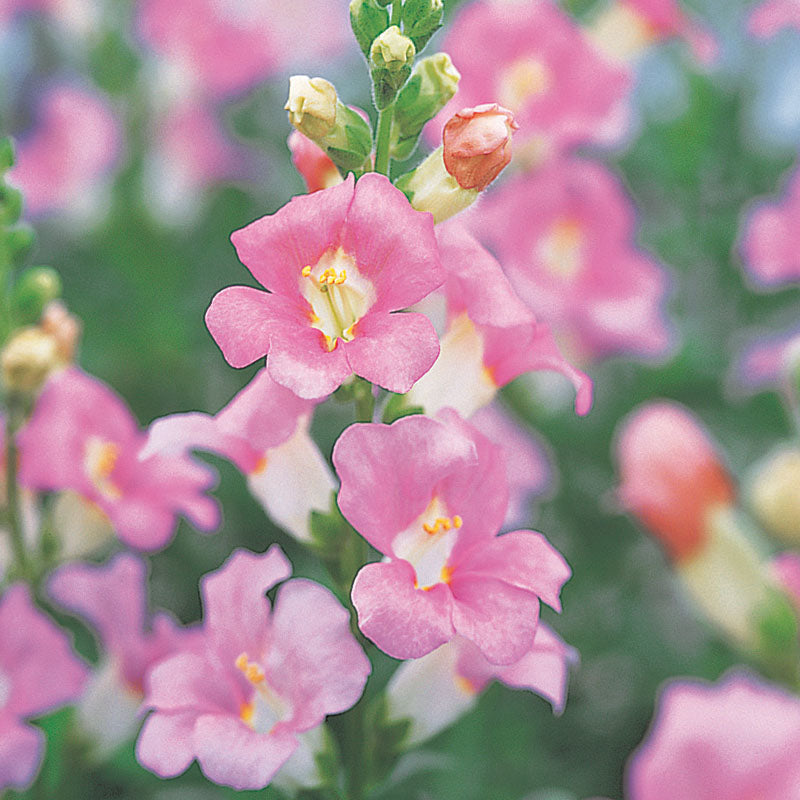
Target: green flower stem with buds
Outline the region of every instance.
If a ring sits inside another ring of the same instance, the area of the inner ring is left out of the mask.
[[[374,171],[389,176],[390,163],[392,123],[394,112],[394,102],[386,108],[379,112],[376,134],[376,146]],[[401,21],[403,4],[402,0],[397,0],[392,4],[390,26],[399,26]]]
[[[30,572],[24,539],[20,508],[18,477],[18,451],[16,445],[16,435],[24,419],[24,415],[19,404],[11,398],[8,403],[5,425],[5,471],[6,493],[6,512],[9,535],[16,568],[17,576],[27,578]]]

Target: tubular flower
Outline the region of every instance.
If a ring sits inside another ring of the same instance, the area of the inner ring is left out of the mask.
[[[147,571],[144,562],[133,554],[121,553],[104,565],[72,563],[60,567],[49,579],[48,593],[59,605],[86,620],[99,636],[103,657],[77,707],[79,722],[83,731],[90,735],[97,757],[103,758],[134,737],[139,724],[138,711],[142,701],[146,676],[153,666],[175,652],[190,649],[199,643],[199,631],[180,628],[170,614],[161,612],[151,618],[147,611],[146,588]]]
[[[73,653],[65,633],[33,605],[28,587],[18,584],[8,588],[0,599],[0,732],[0,791],[7,788],[24,789],[33,781],[43,757],[44,735],[40,730],[27,724],[26,720],[43,714],[77,699],[83,690],[88,673],[86,666]]]
[[[787,27],[800,29],[800,5],[794,0],[765,0],[753,8],[748,19],[748,31],[757,37],[768,37]]]
[[[592,45],[576,24],[551,1],[510,3],[499,0],[481,0],[460,8],[441,47],[450,54],[462,75],[457,93],[428,127],[429,142],[438,143],[446,122],[460,109],[494,100],[514,114],[520,129],[516,136],[515,151],[524,162],[537,162],[571,149],[579,144],[606,139],[605,127],[616,121],[629,89],[630,76],[627,70],[614,65]]]
[[[241,368],[267,354],[267,369],[274,380],[305,398],[324,398],[353,373],[394,392],[404,393],[430,368],[438,353],[438,341],[431,323],[420,313],[393,313],[420,301],[444,281],[430,216],[414,211],[400,191],[394,188],[386,177],[370,172],[354,183],[352,176],[339,186],[295,198],[273,215],[258,220],[231,236],[238,255],[268,292],[242,286],[229,287],[216,294],[206,315],[206,324],[230,364]]]
[[[502,451],[460,419],[454,411],[445,410],[435,419],[419,416],[404,417],[391,425],[355,424],[343,432],[334,449],[333,460],[341,481],[339,504],[344,515],[361,535],[388,558],[384,562],[367,564],[357,575],[351,592],[362,632],[388,654],[397,658],[419,658],[459,634],[473,642],[492,664],[509,664],[521,658],[533,644],[538,620],[540,598],[558,611],[560,589],[571,573],[567,563],[541,534],[522,530],[497,537],[507,509],[508,492]]]
[[[263,555],[237,550],[220,570],[205,577],[202,583],[204,648],[199,652],[183,652],[161,663],[150,672],[144,704],[154,712],[146,719],[136,747],[139,763],[164,778],[180,775],[195,758],[208,779],[240,790],[264,788],[282,768],[290,769],[293,754],[300,762],[305,743],[297,737],[320,727],[326,715],[340,713],[350,708],[361,696],[371,666],[349,629],[349,616],[327,589],[303,578],[289,581],[279,588],[273,610],[264,593],[289,576],[292,567],[276,545]]]
[[[664,545],[687,591],[709,619],[743,647],[755,647],[758,643],[757,621],[767,611],[775,586],[765,562],[742,531],[734,507],[736,496],[733,482],[704,430],[691,414],[678,404],[662,401],[649,404],[639,409],[623,422],[617,435],[616,450],[621,480],[618,496],[624,506]]]
[[[497,261],[461,226],[450,223],[437,228],[437,238],[443,265],[447,276],[444,287],[447,300],[447,329],[441,340],[439,357],[430,370],[416,383],[407,396],[411,405],[422,405],[430,415],[449,405],[466,418],[492,400],[500,388],[525,372],[536,370],[553,370],[561,373],[571,381],[577,391],[575,405],[578,414],[589,412],[592,400],[592,384],[588,376],[571,366],[561,355],[547,325],[541,324],[514,292]]]
[[[635,353],[645,357],[665,356],[671,346],[672,332],[662,309],[667,287],[665,270],[634,246],[635,224],[634,208],[616,179],[604,166],[573,158],[510,181],[483,201],[480,214],[473,223],[480,239],[494,248],[516,292],[541,320],[550,325],[557,338],[583,359],[597,359],[620,353]],[[526,214],[526,225],[518,225],[519,213]]]
[[[302,399],[273,381],[265,368],[214,417],[199,412],[174,415],[157,420],[151,425],[148,448],[161,453],[184,454],[193,449],[210,450],[232,461],[247,478],[249,488],[275,522],[303,541],[310,541],[309,519],[312,510],[328,512],[335,483],[329,467],[308,431],[316,401]]]
[[[321,148],[297,130],[293,130],[288,139],[292,162],[306,184],[307,190],[311,193],[337,185],[343,180],[336,166]]]
[[[387,687],[389,718],[399,720],[408,719],[411,724],[404,745],[411,747],[435,735],[454,722],[474,706],[480,694],[495,679],[509,687],[533,691],[548,700],[557,714],[562,712],[565,705],[569,667],[578,661],[578,652],[566,644],[544,623],[539,623],[531,649],[516,662],[500,667],[487,661],[474,644],[458,636],[422,658],[405,662],[396,670]]]
[[[797,697],[741,671],[728,674],[717,685],[685,680],[672,680],[662,691],[657,704],[656,716],[644,741],[634,753],[627,767],[625,796],[630,800],[662,800],[669,797],[697,800],[752,800],[756,798],[779,798],[793,800],[800,798],[800,702]]]
[[[120,538],[134,548],[151,551],[165,546],[173,534],[179,514],[184,514],[200,530],[214,530],[220,521],[216,502],[203,493],[216,481],[213,471],[184,456],[144,452],[148,436],[139,430],[135,420],[122,400],[105,384],[75,368],[68,368],[51,378],[45,385],[29,422],[19,435],[21,484],[33,489],[47,491],[72,490],[95,505],[107,515]]]

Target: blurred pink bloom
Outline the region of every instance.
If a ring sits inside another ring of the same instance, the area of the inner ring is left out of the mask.
[[[147,551],[163,548],[173,536],[179,514],[186,515],[199,530],[214,530],[220,521],[216,502],[204,494],[214,483],[215,477],[212,471],[187,457],[156,453],[143,454],[147,439],[121,398],[103,383],[75,368],[68,368],[50,378],[38,400],[30,420],[19,436],[21,454],[20,481],[29,488],[47,491],[73,490],[98,506],[109,518],[119,537],[132,547]]]
[[[661,692],[654,721],[646,738],[633,755],[626,771],[626,800],[663,800],[667,798],[690,798],[694,800],[751,800],[758,798],[800,799],[800,699],[745,672],[732,672],[716,684],[684,680],[672,680]]]
[[[800,4],[795,0],[766,0],[753,8],[748,19],[748,31],[756,36],[763,37],[771,36],[786,27],[800,28]]]
[[[137,746],[138,762],[165,779],[180,774],[196,759],[207,779],[242,790],[264,788],[299,747],[298,735],[321,726],[326,715],[347,711],[361,696],[371,666],[349,629],[349,615],[326,588],[305,579],[290,580],[278,590],[274,610],[264,593],[291,574],[291,566],[277,545],[262,555],[238,549],[219,570],[202,579],[205,650],[178,654],[157,666],[149,675],[145,705],[155,711],[146,719]]]
[[[350,42],[344,6],[324,0],[293,0],[290,4],[278,0],[140,0],[138,26],[141,37],[158,55],[181,71],[203,90],[218,96],[237,94],[286,69],[300,58],[321,58],[338,54]]]
[[[18,143],[16,164],[9,174],[10,181],[23,190],[27,214],[35,215],[56,212],[80,218],[90,217],[101,210],[102,196],[109,182],[109,175],[118,160],[121,146],[121,128],[110,107],[99,94],[67,85],[59,85],[50,89],[40,100],[35,127]]]
[[[532,646],[538,621],[540,599],[560,611],[559,592],[572,572],[564,560],[539,532],[517,531],[497,537],[507,510],[508,492],[502,451],[448,409],[434,419],[417,415],[400,419],[392,425],[356,424],[344,431],[334,447],[333,460],[342,484],[338,500],[342,513],[362,536],[389,559],[364,566],[354,580],[352,595],[363,633],[394,658],[419,658],[460,634],[474,643],[491,663],[506,665],[518,660]]]
[[[487,103],[471,108],[465,108],[459,111],[448,120],[443,129],[443,159],[447,172],[454,177],[461,188],[483,191],[512,160],[512,136],[519,127],[512,112],[495,103]]]
[[[310,540],[309,518],[312,510],[328,512],[335,483],[329,467],[309,433],[309,427],[316,401],[302,399],[273,381],[266,369],[262,369],[244,389],[240,392],[215,417],[199,412],[172,415],[155,421],[150,428],[148,451],[178,455],[196,449],[212,451],[232,461],[247,478],[249,488],[275,522],[303,541]]]
[[[403,745],[412,746],[433,736],[454,722],[473,707],[479,695],[495,679],[512,688],[527,689],[545,697],[552,705],[555,713],[560,714],[566,702],[567,684],[570,666],[578,662],[578,652],[567,645],[544,623],[540,623],[530,650],[518,661],[506,666],[493,665],[486,660],[475,645],[459,636],[421,658],[404,662],[395,672],[387,687],[389,718],[398,720],[409,719],[411,726]]]
[[[439,357],[432,367],[412,388],[408,395],[410,404],[423,406],[429,415],[444,407],[453,407],[465,418],[491,401],[499,389],[523,373],[535,370],[549,370],[559,372],[571,381],[576,390],[575,408],[578,414],[588,413],[592,402],[592,384],[589,378],[566,361],[560,353],[547,325],[540,323],[514,292],[497,261],[458,222],[437,226],[437,240],[446,278],[444,289],[447,300],[447,330],[442,338]]]
[[[731,506],[735,501],[735,487],[712,442],[699,422],[688,410],[676,403],[665,401],[644,404],[624,420],[618,431],[615,448],[621,481],[618,496],[625,508],[637,517],[664,545],[672,558],[679,560],[691,559],[703,547],[708,535],[708,516],[721,506]]]
[[[147,570],[143,560],[132,554],[122,553],[104,565],[74,563],[61,566],[49,579],[48,594],[60,605],[86,620],[99,635],[103,658],[78,706],[78,717],[84,731],[91,734],[97,748],[104,753],[110,753],[118,746],[134,737],[138,723],[138,710],[143,697],[146,676],[153,666],[178,650],[196,649],[200,636],[199,631],[179,627],[170,613],[160,612],[151,617],[147,610],[146,586]]]
[[[625,102],[630,84],[629,72],[612,64],[593,46],[575,23],[550,0],[534,2],[506,2],[502,0],[478,0],[460,8],[441,47],[449,53],[462,76],[457,93],[428,127],[428,138],[438,145],[445,123],[462,108],[496,102],[513,112],[520,128],[515,138],[515,150],[525,162],[537,161],[560,153],[583,143],[606,139],[604,127],[619,115],[619,106]]]
[[[776,202],[761,202],[751,210],[744,222],[740,245],[741,254],[748,274],[758,285],[767,288],[789,285],[800,285],[800,239],[797,232],[798,221],[800,217],[800,169],[790,176],[783,199]]]
[[[787,332],[759,337],[745,347],[738,357],[734,370],[734,379],[739,386],[750,391],[759,391],[767,389],[778,389],[789,383],[791,368],[800,365],[800,327]]]
[[[342,177],[334,163],[321,148],[297,130],[293,130],[287,139],[293,164],[302,177],[306,184],[308,192],[314,192],[334,186],[342,182]]]
[[[780,585],[787,593],[791,599],[799,615],[800,615],[800,553],[796,552],[784,552],[779,555],[773,560],[772,565],[773,573],[776,577]]]
[[[268,354],[267,369],[273,379],[304,398],[320,398],[328,395],[353,373],[394,392],[406,392],[433,364],[440,348],[432,324],[421,313],[393,313],[414,304],[436,289],[444,279],[430,215],[414,211],[402,193],[384,176],[370,172],[354,183],[352,176],[336,187],[294,198],[275,214],[259,219],[231,236],[239,258],[268,292],[245,286],[228,287],[217,294],[206,314],[206,324],[230,365],[241,368]]]
[[[484,198],[478,215],[473,216],[480,237],[494,248],[516,291],[542,322],[549,325],[560,342],[580,359],[598,359],[623,352],[649,357],[665,356],[671,345],[671,329],[663,309],[667,286],[666,273],[656,262],[635,247],[636,222],[634,208],[615,176],[600,164],[574,159],[555,163],[536,172],[515,178]]]
[[[67,635],[33,605],[28,586],[17,584],[7,589],[0,600],[0,733],[0,791],[9,788],[24,789],[33,781],[42,759],[45,741],[42,731],[25,723],[28,718],[39,716],[75,700],[80,696],[88,675],[87,667],[73,653]]]

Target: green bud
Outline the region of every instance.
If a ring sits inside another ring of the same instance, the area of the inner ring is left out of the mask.
[[[15,161],[14,148],[12,140],[7,137],[0,139],[0,175],[9,170],[14,165]]]
[[[25,225],[14,229],[5,234],[7,248],[11,254],[13,260],[17,261],[25,256],[33,246],[35,240],[35,236],[33,230]]]
[[[62,289],[62,283],[59,275],[53,268],[40,266],[25,270],[15,284],[12,294],[12,307],[14,316],[17,323],[22,325],[35,323],[39,320],[46,305],[60,296]]]
[[[373,0],[351,0],[349,8],[350,14],[351,26],[356,39],[365,57],[369,58],[372,42],[385,30],[389,27],[390,20],[388,12]]]
[[[444,9],[442,0],[406,0],[403,9],[403,26],[406,33],[412,40],[418,53],[422,50],[436,31],[442,26]]]
[[[416,52],[414,44],[410,39],[402,34],[397,26],[392,26],[377,37],[372,44],[370,51],[371,74],[374,88],[375,104],[379,110],[385,109],[394,101],[398,91],[408,81]]]
[[[417,63],[410,79],[398,94],[394,108],[394,120],[392,130],[392,157],[397,160],[403,160],[411,155],[425,123],[436,115],[456,93],[460,76],[447,53],[438,53],[421,60]]]
[[[22,195],[17,189],[0,183],[0,225],[12,225],[18,221],[22,212]]]

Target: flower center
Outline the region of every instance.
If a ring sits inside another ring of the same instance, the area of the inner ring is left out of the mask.
[[[11,682],[4,672],[0,671],[0,709],[1,711],[10,698],[11,690]]]
[[[416,575],[415,587],[427,590],[438,583],[450,581],[450,570],[447,565],[447,561],[458,537],[459,530],[464,522],[459,515],[449,515],[448,510],[438,497],[434,497],[424,512],[410,526],[395,537],[392,544],[395,555],[407,561],[414,567]]]
[[[306,265],[301,271],[300,289],[303,296],[310,304],[312,309],[311,324],[325,335],[328,349],[333,351],[338,340],[351,341],[354,337],[354,326],[366,313],[375,300],[375,291],[371,282],[360,274],[353,258],[339,248],[335,251],[327,251],[316,265]]]
[[[564,218],[555,222],[548,233],[540,242],[537,249],[538,258],[551,273],[557,277],[568,279],[574,278],[581,270],[583,262],[584,234],[582,227],[579,221],[573,218]]]
[[[84,463],[86,472],[96,490],[107,499],[114,500],[119,499],[123,494],[113,482],[110,477],[117,463],[119,455],[119,446],[115,443],[92,436],[86,443],[84,453]]]
[[[498,89],[498,100],[501,105],[516,113],[528,102],[549,90],[552,82],[549,68],[540,60],[533,58],[521,58],[514,62],[503,72]]]
[[[236,658],[235,663],[236,668],[241,671],[250,684],[255,688],[250,701],[241,704],[240,717],[244,723],[257,733],[269,733],[275,725],[287,716],[288,706],[269,688],[263,667],[257,662],[250,660],[247,653],[243,652]]]

